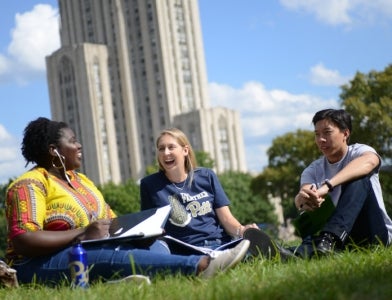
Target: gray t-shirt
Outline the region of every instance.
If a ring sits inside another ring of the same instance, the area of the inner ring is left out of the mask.
[[[332,164],[328,162],[325,156],[322,157],[314,161],[305,169],[301,175],[301,186],[304,184],[315,184],[319,189],[325,180],[331,178],[341,170],[350,162],[361,155],[365,152],[372,152],[378,155],[374,148],[363,144],[352,144],[354,145],[349,145],[347,153],[340,161]],[[370,178],[371,183],[380,208],[382,212],[383,218],[388,230],[389,235],[388,244],[391,244],[392,240],[392,222],[386,211],[383,199],[381,187],[379,180],[379,169],[381,165],[379,165],[373,172]],[[333,202],[336,206],[341,194],[341,185],[334,187],[334,188],[330,195]]]

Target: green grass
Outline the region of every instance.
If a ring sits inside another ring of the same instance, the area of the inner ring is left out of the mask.
[[[0,299],[29,299],[33,300],[60,299],[110,299],[114,300],[125,299],[260,299],[319,299],[392,299],[392,248],[377,247],[371,250],[358,250],[354,252],[346,252],[333,256],[308,261],[298,260],[282,263],[277,260],[264,260],[260,258],[239,265],[233,269],[207,280],[196,277],[172,276],[157,278],[153,280],[151,285],[138,285],[130,283],[107,284],[99,283],[86,290],[72,290],[67,286],[56,288],[50,288],[39,286],[23,286],[17,289],[0,288]]]

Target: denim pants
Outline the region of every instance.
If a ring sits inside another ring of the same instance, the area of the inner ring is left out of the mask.
[[[123,277],[134,274],[141,274],[151,276],[158,274],[173,274],[180,273],[186,275],[195,275],[201,256],[193,255],[188,256],[174,255],[170,254],[164,246],[158,240],[148,249],[137,249],[129,244],[124,243],[120,244],[88,245],[83,246],[87,252],[87,257],[89,268],[89,278],[90,282],[100,279],[105,280],[109,280]],[[69,261],[68,258],[69,247],[58,252],[52,255],[28,259],[20,263],[14,264],[11,266],[17,270],[18,281],[21,283],[30,283],[34,282],[52,285],[58,284],[62,281],[70,282],[70,272],[68,266]]]
[[[381,243],[387,246],[388,240],[388,232],[379,206],[372,187],[369,177],[364,177],[342,185],[342,193],[334,212],[321,231],[330,232],[339,237],[343,245],[351,243],[358,245],[367,245]],[[310,236],[303,239],[303,242],[297,251],[299,253],[305,252],[305,255],[312,256],[314,249],[314,244],[317,244],[317,237]]]

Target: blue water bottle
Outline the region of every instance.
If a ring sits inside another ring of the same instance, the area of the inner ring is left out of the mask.
[[[75,287],[88,288],[89,286],[88,266],[87,259],[87,253],[80,243],[76,243],[71,247],[69,254],[69,266],[71,277],[71,287]]]

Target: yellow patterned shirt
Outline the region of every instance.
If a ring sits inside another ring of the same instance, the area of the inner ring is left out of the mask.
[[[92,182],[84,174],[73,171],[67,171],[72,187],[66,182],[51,174],[44,168],[36,167],[25,173],[11,183],[7,190],[6,201],[6,214],[8,222],[8,240],[7,259],[14,255],[11,241],[15,236],[29,231],[46,230],[57,231],[73,229],[84,227],[88,225],[93,218],[113,218],[115,214],[104,200],[101,193]]]

